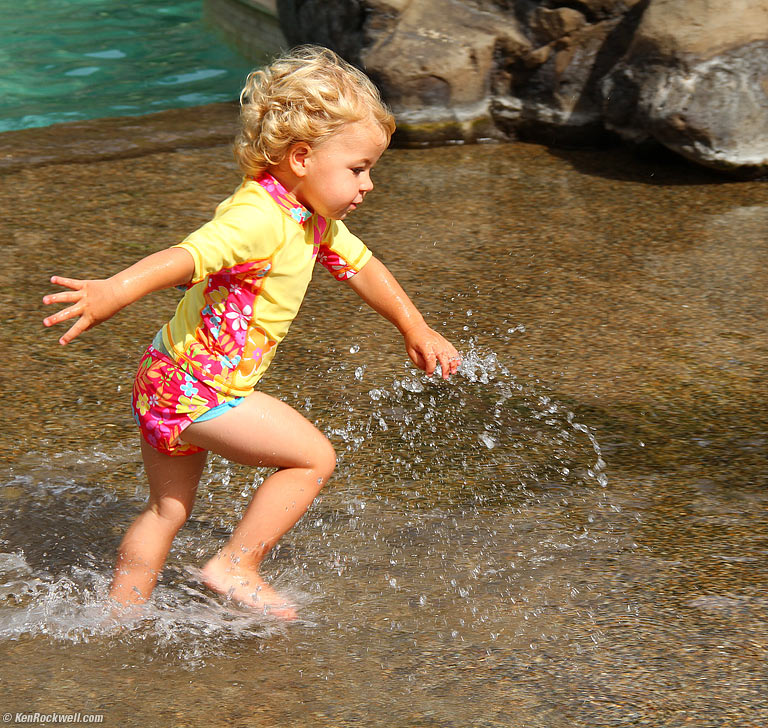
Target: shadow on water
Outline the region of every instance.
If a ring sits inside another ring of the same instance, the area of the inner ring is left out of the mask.
[[[434,325],[458,343],[465,356],[460,375],[448,383],[427,378],[408,365],[395,332],[328,276],[319,274],[263,385],[319,424],[336,446],[340,463],[329,487],[272,555],[267,574],[298,603],[301,618],[289,626],[238,609],[200,586],[194,572],[226,539],[265,473],[211,459],[192,518],[176,541],[152,604],[117,631],[105,601],[116,543],[147,497],[127,397],[138,355],[176,303],[176,292],[157,294],[63,350],[38,325],[50,273],[104,274],[179,239],[203,222],[236,182],[227,146],[152,152],[136,158],[12,168],[0,180],[8,212],[0,225],[9,250],[0,285],[7,315],[6,426],[0,432],[0,639],[6,656],[0,672],[9,710],[102,712],[105,725],[472,726],[750,726],[768,719],[763,670],[768,648],[766,493],[768,434],[761,398],[766,371],[766,186],[756,183],[648,185],[641,165],[604,151],[593,173],[587,153],[559,155],[523,144],[388,152],[378,167],[377,191],[349,223],[389,265]]]
[[[599,445],[590,430],[549,398],[518,384],[492,353],[485,356],[470,351],[459,374],[466,381],[439,386],[414,370],[384,386],[365,391],[365,365],[351,370],[342,362],[323,374],[351,378],[343,402],[347,420],[334,408],[324,416],[338,424],[327,433],[338,444],[343,501],[315,517],[320,534],[327,535],[325,520],[349,533],[369,531],[373,541],[392,539],[392,526],[366,516],[366,502],[353,493],[361,478],[372,492],[389,493],[395,502],[385,509],[408,507],[408,540],[399,547],[419,550],[435,542],[447,547],[456,535],[440,534],[443,518],[451,517],[461,533],[455,545],[475,543],[481,514],[517,514],[539,510],[549,502],[552,524],[538,523],[540,530],[556,536],[561,499],[578,498],[608,484]],[[112,628],[103,595],[108,581],[102,565],[109,562],[127,521],[126,516],[142,507],[142,493],[122,499],[102,481],[136,470],[137,450],[118,446],[108,453],[99,448],[86,453],[58,452],[49,460],[34,452],[17,462],[14,470],[24,472],[5,484],[6,516],[0,539],[16,549],[4,555],[6,609],[0,612],[0,636],[41,633],[62,639],[83,638]],[[203,485],[201,503],[174,552],[157,600],[160,610],[150,610],[144,619],[159,620],[159,628],[166,628],[170,611],[182,617],[175,626],[195,644],[197,621],[215,612],[230,616],[220,625],[224,637],[244,619],[250,628],[254,615],[227,608],[195,585],[193,566],[227,536],[264,473],[258,472],[232,497],[232,483],[247,470],[213,462]],[[334,568],[341,575],[363,554],[362,544],[343,546],[333,536],[324,545],[334,553]],[[410,577],[407,569],[395,569],[391,554],[376,569],[400,574],[386,579],[393,588]],[[306,388],[284,395],[299,408],[312,409]],[[575,536],[585,538],[592,515],[582,522],[570,511]],[[289,541],[275,552],[278,563],[297,556]],[[181,606],[192,594],[202,614]],[[207,642],[217,632],[210,622],[205,634]],[[82,624],[76,619],[77,606],[85,608]],[[491,572],[502,573],[508,568],[500,561]],[[94,613],[101,618],[97,625],[89,622]],[[379,470],[382,460],[390,464],[384,473]],[[309,597],[296,591],[300,604]],[[317,549],[314,558],[328,559]],[[396,524],[403,517],[392,513]]]
[[[555,157],[564,161],[582,174],[620,181],[665,186],[714,185],[720,187],[729,183],[739,183],[739,180],[695,164],[657,144],[640,145],[637,149],[629,149],[625,146],[617,143],[615,147],[587,149],[548,148],[548,152]]]

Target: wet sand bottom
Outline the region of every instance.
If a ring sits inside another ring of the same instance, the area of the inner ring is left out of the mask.
[[[321,270],[263,386],[303,411],[328,432],[342,459],[332,486],[276,554],[274,572],[304,598],[306,621],[289,629],[222,615],[222,605],[191,588],[183,573],[225,538],[253,485],[253,473],[215,461],[203,487],[195,516],[174,550],[154,618],[128,635],[89,634],[75,613],[83,590],[104,588],[115,544],[143,501],[143,485],[127,397],[140,352],[172,310],[177,292],[157,293],[65,349],[39,324],[49,275],[104,276],[202,225],[238,181],[223,137],[201,139],[193,125],[178,150],[178,123],[171,114],[128,133],[108,121],[2,137],[5,255],[0,284],[6,316],[5,417],[1,498],[4,590],[0,623],[6,658],[0,671],[9,710],[104,712],[106,725],[529,726],[755,726],[768,721],[764,666],[768,648],[765,389],[768,192],[764,183],[728,183],[667,161],[643,162],[620,151],[560,153],[525,144],[390,151],[376,168],[376,191],[348,223],[393,271],[437,329],[451,337],[477,366],[451,385],[429,384],[407,368],[397,333]],[[109,159],[98,159],[91,140],[115,134]],[[589,472],[599,454],[605,462],[606,485]],[[228,130],[228,113],[217,107],[209,112]]]

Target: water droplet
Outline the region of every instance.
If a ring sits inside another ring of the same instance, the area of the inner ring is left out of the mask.
[[[402,389],[414,393],[419,393],[424,391],[424,385],[419,381],[415,379],[410,378],[406,378],[402,380],[401,385]]]
[[[486,433],[481,433],[478,438],[488,449],[492,449],[496,447],[496,442],[493,437],[492,437]]]

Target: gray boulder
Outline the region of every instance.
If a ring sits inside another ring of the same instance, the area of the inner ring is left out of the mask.
[[[721,170],[755,175],[768,172],[768,0],[732,0],[716,3],[709,0],[653,0],[644,14],[625,56],[601,81],[605,125],[626,139],[639,143],[652,139],[694,161]]]
[[[486,137],[531,139],[556,146],[600,143],[614,135],[631,143],[662,145],[698,163],[724,171],[753,176],[768,173],[768,0],[424,0],[277,0],[282,29],[290,44],[312,42],[329,46],[365,69],[378,84],[397,117],[399,142],[473,141]]]

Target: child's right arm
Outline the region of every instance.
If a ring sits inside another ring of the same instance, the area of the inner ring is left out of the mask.
[[[63,292],[47,295],[43,299],[43,304],[67,303],[72,305],[44,319],[44,326],[50,326],[77,317],[77,321],[71,327],[59,340],[62,345],[67,344],[83,332],[108,319],[119,311],[152,291],[188,283],[194,274],[194,261],[190,253],[181,248],[169,248],[150,255],[108,279],[100,280],[82,280],[53,276],[51,282],[69,289]]]

